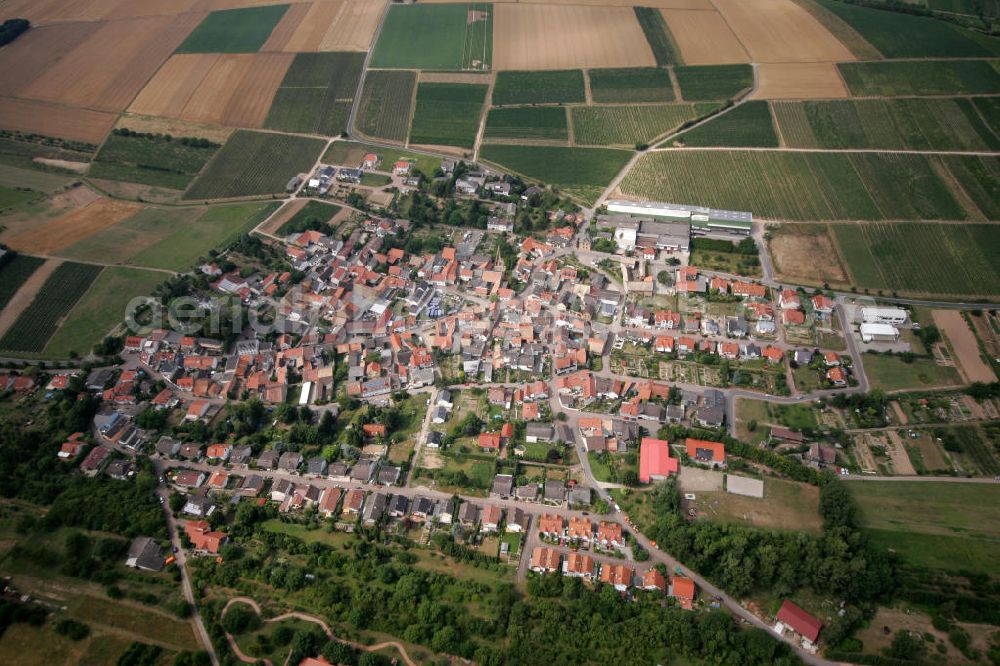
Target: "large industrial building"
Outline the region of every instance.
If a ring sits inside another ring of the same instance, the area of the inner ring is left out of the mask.
[[[630,251],[639,248],[650,248],[672,252],[688,252],[690,247],[690,229],[687,223],[679,221],[661,221],[648,218],[636,218],[624,215],[600,215],[597,219],[598,227],[614,227],[614,240],[620,249]]]
[[[899,308],[871,307],[862,307],[862,321],[866,323],[876,323],[898,325],[905,323],[908,317],[908,313],[905,309]]]
[[[657,202],[637,202],[621,200],[611,200],[606,203],[608,211],[614,213],[620,213],[637,216],[646,216],[666,220],[674,220],[688,222],[692,234],[705,234],[711,232],[724,232],[737,235],[749,236],[752,231],[753,215],[749,212],[724,210],[698,206]]]
[[[874,342],[896,342],[899,338],[899,331],[893,325],[882,323],[862,323],[860,326],[860,333],[863,341],[867,343]]]

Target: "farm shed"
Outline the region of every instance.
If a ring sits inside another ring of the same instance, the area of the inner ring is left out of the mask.
[[[889,324],[879,323],[862,323],[860,327],[861,338],[864,342],[883,341],[889,341],[894,342],[899,339],[899,331],[893,326]]]

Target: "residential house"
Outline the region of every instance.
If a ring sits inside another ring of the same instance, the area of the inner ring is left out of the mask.
[[[138,537],[132,540],[128,552],[125,564],[130,567],[150,571],[161,571],[166,563],[162,553],[162,550],[158,543],[151,537]]]
[[[186,533],[193,546],[194,550],[206,552],[212,554],[218,554],[219,550],[227,543],[228,537],[226,533],[218,531],[213,531],[207,521],[200,520],[198,521],[187,521],[184,527]]]
[[[783,603],[776,617],[775,632],[781,635],[787,629],[801,637],[805,646],[810,647],[815,645],[823,625],[821,621],[791,601],[786,599]]]
[[[562,568],[563,574],[570,577],[580,577],[590,581],[595,577],[596,567],[596,563],[592,556],[576,552],[572,552],[568,554]]]
[[[669,595],[677,601],[682,609],[690,610],[693,606],[696,591],[696,587],[693,580],[684,576],[672,576],[670,586]]]
[[[539,546],[533,549],[531,558],[530,569],[537,573],[549,573],[559,571],[561,559],[561,555],[559,551],[553,548]]]
[[[631,585],[634,572],[632,568],[623,564],[606,564],[601,568],[600,581],[604,583],[611,585],[620,592],[626,591]]]

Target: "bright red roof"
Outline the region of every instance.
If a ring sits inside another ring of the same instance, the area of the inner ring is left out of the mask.
[[[789,600],[785,600],[777,616],[777,620],[785,624],[798,634],[812,642],[815,642],[823,625],[821,621],[804,610],[796,604]]]
[[[651,438],[643,438],[641,442],[639,480],[643,483],[649,483],[653,476],[666,478],[671,474],[677,474],[679,466],[679,460],[670,458],[668,441]]]

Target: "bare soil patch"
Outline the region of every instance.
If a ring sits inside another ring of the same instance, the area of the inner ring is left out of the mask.
[[[902,408],[899,402],[894,400],[889,403],[894,413],[899,424],[904,425],[908,424],[908,417],[905,412]]]
[[[336,18],[323,37],[319,47],[319,51],[334,51],[338,50],[355,51],[364,51],[370,48],[384,8],[387,0],[352,0],[343,5]]]
[[[36,24],[45,24],[66,21],[97,21],[102,19],[125,18],[178,14],[192,10],[200,0],[143,0],[139,2],[128,0],[77,0],[69,2],[62,0],[11,0],[4,2],[0,18],[26,17]]]
[[[79,162],[64,160],[39,157],[35,157],[32,161],[39,164],[75,172],[82,174],[86,172],[89,166],[89,162]]]
[[[168,116],[199,123],[245,127],[261,127],[265,119],[275,93],[294,57],[291,53],[259,53],[255,54],[181,54],[174,56],[144,89],[130,109],[134,113]]]
[[[532,70],[609,67],[655,66],[655,59],[631,7],[598,7],[505,4],[494,7],[494,70]]]
[[[977,341],[972,331],[960,312],[956,310],[934,310],[932,314],[935,325],[942,331],[950,343],[958,362],[960,371],[968,382],[983,382],[987,383],[996,381],[996,376],[991,367],[984,362],[980,355]]]
[[[681,490],[686,493],[709,492],[713,491],[718,492],[723,491],[724,473],[696,467],[683,467],[678,477]]]
[[[308,203],[308,199],[300,198],[293,199],[284,204],[264,225],[259,228],[261,232],[273,235],[289,220],[303,208]]]
[[[791,0],[714,0],[714,4],[752,57],[753,61],[763,63],[806,62],[832,62],[854,60],[854,55],[840,42],[815,18]]]
[[[108,133],[115,121],[115,115],[111,113],[74,108],[46,102],[22,99],[0,98],[0,126],[6,129],[29,133],[35,133],[94,144],[100,144]]]
[[[297,4],[290,6],[274,28],[271,34],[260,50],[264,52],[286,50],[286,45],[306,18],[311,8],[311,4]]]
[[[84,42],[98,30],[99,25],[95,23],[69,23],[46,26],[33,27],[13,42],[2,48],[4,67],[0,69],[0,89],[11,95],[18,95],[23,88],[31,84],[64,56]],[[27,15],[34,17],[33,13]]]
[[[203,18],[204,14],[190,13],[171,17],[149,17],[106,22],[79,45],[68,53],[21,92],[23,96],[100,110],[117,111],[124,109],[161,65]]]
[[[807,278],[812,282],[847,283],[849,279],[848,272],[839,259],[833,239],[825,227],[818,233],[818,227],[811,225],[807,230],[795,225],[788,225],[780,227],[770,227],[774,232],[768,244],[774,264],[775,272],[783,279],[800,278]]]
[[[317,2],[291,8],[306,7],[307,11],[305,16],[280,49],[291,52],[300,52],[319,51],[324,37],[330,30],[336,18],[342,10],[345,3],[341,0],[329,0],[322,2]],[[289,14],[293,11],[289,9]]]
[[[891,461],[896,474],[905,476],[916,475],[916,471],[911,461],[907,452],[903,441],[896,431],[887,431],[888,441],[886,448],[887,453]]]
[[[687,65],[708,65],[750,62],[750,57],[729,26],[717,11],[692,11],[684,9],[662,9],[662,13]]]
[[[0,309],[0,336],[3,336],[25,308],[32,302],[41,288],[57,267],[62,263],[62,259],[50,259],[41,265],[22,285],[4,308]]]
[[[790,63],[788,64],[761,64],[758,68],[758,87],[752,97],[756,99],[828,99],[849,97],[849,93],[840,75],[835,63]]]
[[[434,152],[438,152],[459,157],[471,157],[472,151],[452,146],[421,144],[412,144],[408,147]]]
[[[14,249],[33,254],[50,255],[98,232],[113,226],[130,217],[143,208],[138,204],[106,199],[99,199],[82,208],[40,225],[13,238],[8,244]]]

